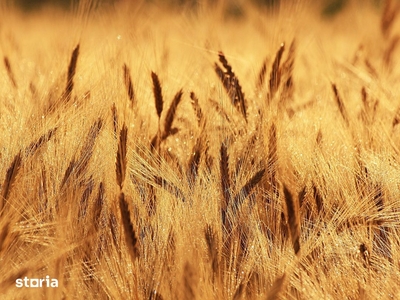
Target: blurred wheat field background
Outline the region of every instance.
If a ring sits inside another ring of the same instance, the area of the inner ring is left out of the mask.
[[[121,2],[101,5],[92,1],[80,1],[68,11],[47,7],[28,13],[6,4],[1,7],[0,36],[1,45],[0,90],[0,299],[397,299],[400,295],[400,228],[400,155],[399,48],[399,3],[395,1],[377,2],[344,1],[340,10],[309,2],[279,1],[269,7],[243,1],[220,1],[168,7],[160,2]],[[58,279],[58,287],[17,287],[17,279],[45,277]]]

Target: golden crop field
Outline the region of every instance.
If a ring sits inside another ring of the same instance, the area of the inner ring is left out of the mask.
[[[38,10],[26,12],[10,4],[0,5],[0,299],[233,299],[398,299],[400,295],[400,87],[400,43],[399,1],[380,2],[349,0],[335,13],[324,12],[324,5],[311,1],[279,1],[269,7],[239,0],[184,2],[179,5],[167,5],[161,1],[122,1],[101,5],[95,1],[79,1],[68,10],[45,6]]]

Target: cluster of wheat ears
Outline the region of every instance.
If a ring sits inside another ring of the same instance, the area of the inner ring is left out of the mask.
[[[82,1],[72,12],[64,13],[51,9],[26,15],[5,6],[1,12],[0,35],[3,62],[0,72],[0,299],[394,299],[400,296],[400,151],[399,56],[396,48],[400,40],[397,28],[398,5],[391,1],[379,8],[351,0],[343,11],[328,19],[317,14],[319,7],[292,2],[264,10],[243,4],[233,13],[228,0],[193,8],[169,10],[159,5],[121,3],[106,10],[94,10],[93,1]],[[25,278],[56,278],[59,283],[57,288],[16,288],[16,279]]]

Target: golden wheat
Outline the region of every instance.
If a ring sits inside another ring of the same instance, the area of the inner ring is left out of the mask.
[[[121,2],[95,9],[97,1],[81,1],[68,12],[49,8],[37,13],[23,13],[7,5],[1,7],[2,17],[0,35],[3,63],[0,69],[0,184],[0,299],[395,299],[400,297],[400,208],[400,149],[400,124],[398,79],[399,41],[398,2],[386,0],[378,7],[349,0],[342,10],[331,17],[318,3],[282,1],[276,6],[267,8],[242,1],[218,1],[171,9],[156,1]]]

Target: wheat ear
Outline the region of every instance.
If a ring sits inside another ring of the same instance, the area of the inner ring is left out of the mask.
[[[7,56],[4,56],[4,64],[9,78],[14,88],[17,89],[17,85],[14,74],[12,70],[12,68],[9,60]]]
[[[120,132],[120,134],[118,148],[116,159],[116,175],[117,183],[119,186],[122,191],[123,184],[125,179],[127,163],[127,156],[126,158],[127,150],[127,133],[128,129],[124,123],[123,126]]]
[[[300,248],[300,231],[299,210],[298,203],[294,200],[292,195],[285,185],[283,187],[284,191],[284,195],[286,204],[288,218],[289,228],[292,240],[293,248],[296,255],[299,254]]]
[[[2,212],[4,208],[9,197],[10,193],[22,164],[22,159],[21,152],[19,152],[14,158],[11,164],[7,170],[6,175],[4,182],[2,186],[0,204],[0,212]]]
[[[69,102],[71,98],[72,91],[74,86],[74,77],[76,72],[76,68],[79,54],[79,51],[80,45],[78,44],[73,51],[71,55],[70,63],[69,64],[67,78],[67,82],[63,97],[66,101],[67,102]]]
[[[272,99],[279,87],[281,79],[281,72],[280,65],[283,53],[285,48],[285,44],[283,42],[280,46],[279,50],[278,50],[274,60],[270,74],[269,87],[269,95],[268,100]]]
[[[130,102],[130,105],[132,109],[135,100],[135,96],[133,86],[132,80],[129,67],[125,64],[123,66],[123,74],[125,86],[127,91]]]
[[[138,249],[137,246],[137,239],[133,224],[130,216],[129,207],[124,194],[122,191],[119,196],[119,204],[122,220],[125,236],[125,240],[128,247],[129,251],[132,261],[136,261],[135,260],[139,255]]]

